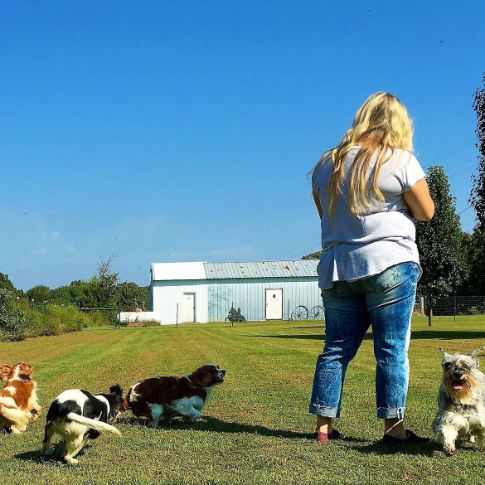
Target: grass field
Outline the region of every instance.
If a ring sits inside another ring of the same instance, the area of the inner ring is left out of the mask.
[[[318,322],[307,322],[245,323],[232,328],[226,324],[185,325],[177,327],[109,329],[99,329],[53,337],[42,337],[21,342],[0,344],[0,361],[8,363],[24,360],[34,363],[44,415],[21,436],[0,434],[0,461],[1,479],[4,484],[33,483],[174,483],[400,483],[408,482],[477,484],[485,482],[485,453],[466,448],[450,459],[432,444],[390,452],[377,443],[381,436],[381,422],[375,418],[374,397],[374,368],[371,337],[366,340],[348,371],[339,428],[348,438],[324,446],[311,441],[314,422],[307,409],[315,360],[322,347],[323,332]],[[195,424],[176,422],[156,430],[147,428],[128,413],[122,415],[119,425],[123,438],[105,434],[82,453],[78,467],[68,467],[53,459],[43,461],[39,453],[46,407],[61,390],[78,387],[97,392],[106,391],[111,383],[118,382],[125,388],[144,377],[162,374],[183,374],[206,362],[216,362],[227,370],[226,382],[214,391],[201,421]],[[420,434],[430,435],[430,425],[436,411],[436,399],[440,378],[440,346],[469,352],[485,342],[485,316],[457,318],[438,317],[430,330],[421,318],[414,322],[411,349],[411,378],[406,424]]]

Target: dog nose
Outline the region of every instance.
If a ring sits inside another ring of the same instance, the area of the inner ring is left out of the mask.
[[[453,373],[453,377],[458,378],[456,379],[461,379],[463,375],[463,372],[459,370],[455,370]]]

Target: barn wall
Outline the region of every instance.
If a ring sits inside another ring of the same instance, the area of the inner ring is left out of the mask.
[[[207,282],[203,280],[195,281],[152,281],[151,288],[151,294],[152,310],[160,315],[162,324],[172,323],[173,324],[177,323],[177,302],[179,305],[179,314],[178,323],[182,322],[181,316],[182,314],[182,297],[184,293],[195,293],[195,317],[197,322],[204,323],[208,321],[208,303]]]
[[[302,278],[241,279],[213,280],[207,280],[208,312],[208,322],[224,321],[233,303],[235,308],[239,308],[248,321],[265,321],[265,289],[283,289],[283,319],[287,319],[296,306],[304,305],[309,309],[317,305],[321,305],[321,298],[316,277]]]

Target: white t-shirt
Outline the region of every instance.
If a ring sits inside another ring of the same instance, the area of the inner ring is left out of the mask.
[[[415,241],[415,227],[414,222],[403,201],[402,194],[410,189],[414,184],[426,175],[413,153],[396,148],[390,159],[383,164],[378,179],[378,185],[386,201],[371,200],[371,207],[365,215],[353,215],[349,208],[349,179],[351,166],[360,147],[356,146],[349,153],[345,161],[342,194],[337,199],[333,218],[328,215],[328,186],[332,172],[331,162],[325,161],[318,166],[313,176],[313,191],[317,193],[323,210],[321,222],[323,250],[318,268],[319,286],[323,289],[330,288],[334,281],[351,281],[378,274],[391,266],[404,262],[413,261],[419,264],[419,256]],[[375,159],[371,163],[370,172],[375,164]]]

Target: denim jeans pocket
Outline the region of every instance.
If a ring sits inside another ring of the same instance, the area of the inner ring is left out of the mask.
[[[385,291],[395,287],[399,284],[399,275],[400,277],[399,265],[395,265],[387,269],[381,273],[370,278],[372,281],[372,286],[374,291]]]

